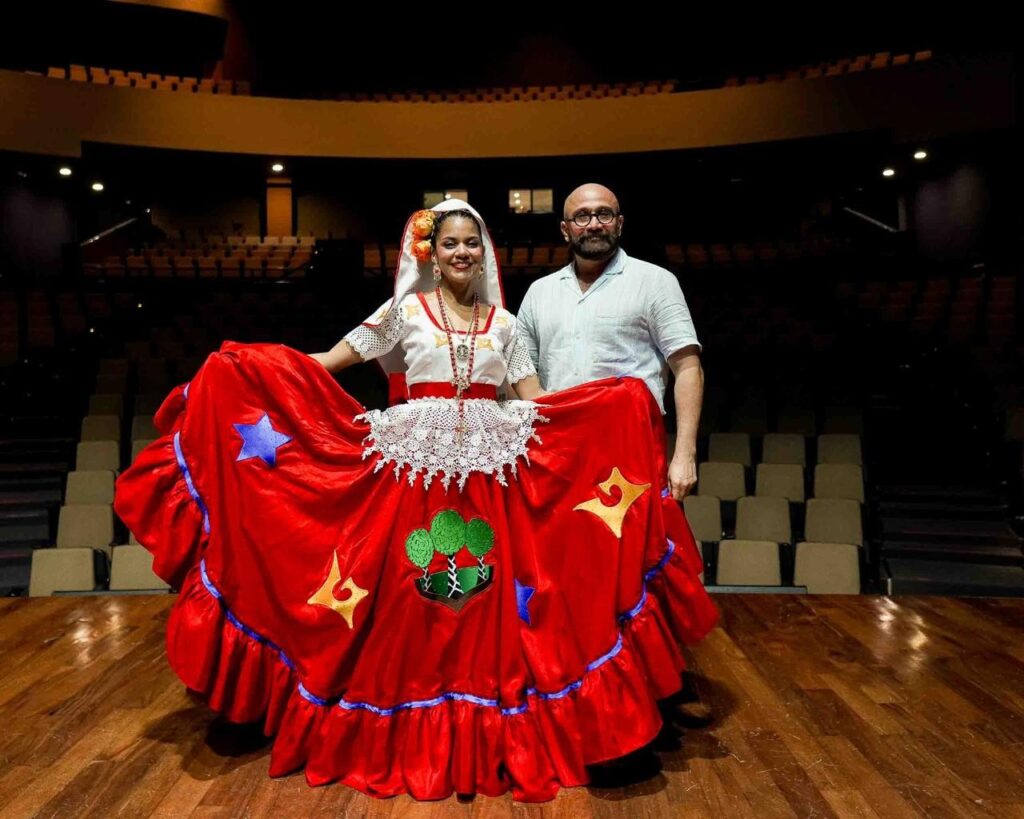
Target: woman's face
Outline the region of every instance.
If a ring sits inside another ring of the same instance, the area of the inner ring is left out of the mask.
[[[472,220],[459,216],[453,216],[443,223],[435,241],[435,249],[436,259],[442,275],[449,284],[461,288],[478,276],[482,269],[484,251],[481,237],[476,225]]]

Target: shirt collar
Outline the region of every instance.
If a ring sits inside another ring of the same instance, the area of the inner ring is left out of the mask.
[[[622,273],[629,257],[620,246],[603,272],[601,276],[610,276]],[[559,278],[563,280],[575,277],[574,262],[570,261],[568,265],[561,270]]]

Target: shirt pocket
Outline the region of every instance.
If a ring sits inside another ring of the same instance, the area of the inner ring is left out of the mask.
[[[639,318],[626,315],[595,314],[591,331],[592,346],[595,364],[602,365],[617,366],[636,363],[641,357],[649,338],[646,328],[640,324]]]

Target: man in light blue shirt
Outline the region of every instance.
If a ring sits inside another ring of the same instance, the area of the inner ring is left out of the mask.
[[[676,448],[669,466],[668,483],[673,496],[680,501],[696,483],[696,438],[703,393],[703,377],[699,344],[682,291],[674,275],[663,268],[628,256],[618,244],[624,220],[615,194],[603,185],[585,184],[572,192],[565,203],[561,230],[574,259],[566,267],[531,284],[518,313],[519,326],[545,390],[558,390],[610,376],[629,375],[644,379],[663,411],[668,369],[675,374],[674,398],[677,418]]]

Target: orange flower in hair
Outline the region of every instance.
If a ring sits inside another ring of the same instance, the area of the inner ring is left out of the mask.
[[[434,212],[428,209],[417,211],[413,216],[411,225],[414,238],[418,240],[424,240],[429,239],[433,231],[435,216]]]
[[[432,245],[428,238],[413,242],[411,249],[412,256],[420,262],[429,262],[432,255]]]

